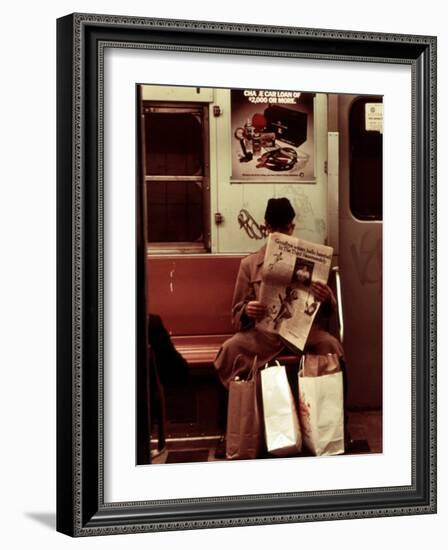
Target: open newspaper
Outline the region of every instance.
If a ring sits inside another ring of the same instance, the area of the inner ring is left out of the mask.
[[[314,297],[310,289],[312,282],[327,283],[332,259],[333,249],[328,246],[317,244],[279,233],[271,233],[268,238],[262,273],[262,281],[260,289],[260,301],[267,306],[267,315],[257,323],[257,328],[264,331],[278,333],[288,343],[299,350],[303,350],[313,321],[318,311],[320,304]]]

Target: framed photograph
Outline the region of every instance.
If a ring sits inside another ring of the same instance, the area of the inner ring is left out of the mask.
[[[72,14],[57,20],[58,266],[57,530],[71,536],[80,536],[436,513],[436,37],[81,14]]]

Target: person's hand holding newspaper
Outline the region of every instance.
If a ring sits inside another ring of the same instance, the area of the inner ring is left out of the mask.
[[[323,303],[330,299],[332,295],[332,291],[328,285],[320,282],[312,282],[310,289],[313,295],[319,302]]]

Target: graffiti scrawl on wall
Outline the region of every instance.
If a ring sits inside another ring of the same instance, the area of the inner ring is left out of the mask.
[[[362,285],[369,284],[373,284],[377,282],[381,279],[382,267],[382,244],[381,239],[367,232],[364,232],[357,246],[353,243],[350,248],[352,257],[357,273],[359,279]]]
[[[258,224],[254,217],[250,213],[247,209],[241,209],[238,214],[237,218],[240,229],[244,229],[244,230],[250,239],[259,240],[264,239],[267,235],[267,231],[264,225]]]
[[[327,226],[325,221],[315,210],[308,193],[303,190],[303,187],[299,187],[293,184],[289,184],[282,187],[281,194],[289,198],[296,213],[295,221],[295,234],[302,237],[319,242],[324,242],[327,235]]]

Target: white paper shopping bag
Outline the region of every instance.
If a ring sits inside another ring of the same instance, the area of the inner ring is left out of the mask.
[[[261,371],[261,378],[263,411],[267,449],[270,453],[279,456],[289,456],[294,455],[301,451],[302,441],[298,416],[290,386],[287,379],[285,367],[281,365],[277,362],[277,365],[266,368]]]
[[[336,356],[315,356],[305,355],[302,359],[299,371],[299,415],[303,441],[307,448],[316,456],[344,454],[344,417],[342,373]]]

